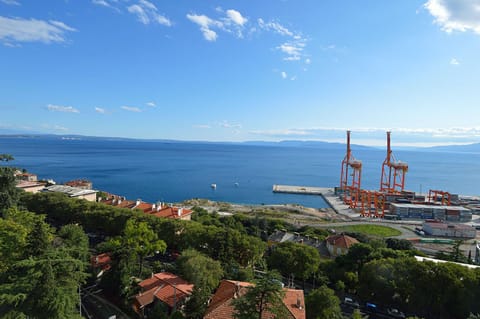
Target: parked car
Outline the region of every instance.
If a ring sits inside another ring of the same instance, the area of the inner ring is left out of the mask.
[[[366,312],[371,313],[377,313],[377,305],[376,305],[372,303],[367,302],[365,308],[366,308]]]
[[[344,304],[353,308],[359,309],[358,308],[360,307],[359,303],[354,300],[353,299],[349,297],[345,297],[344,300]]]
[[[387,311],[388,315],[392,316],[390,317],[401,319],[405,319],[406,317],[403,312],[402,312],[395,308],[388,308]]]

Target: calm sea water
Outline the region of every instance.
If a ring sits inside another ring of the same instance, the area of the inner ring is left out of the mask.
[[[272,184],[280,184],[331,187],[339,184],[340,167],[345,151],[341,148],[264,146],[230,144],[187,143],[139,141],[97,140],[63,140],[59,138],[10,138],[0,137],[0,153],[9,153],[15,157],[13,165],[27,169],[45,179],[51,178],[58,182],[64,182],[72,179],[85,178],[93,182],[94,188],[125,196],[130,199],[140,199],[151,202],[159,201],[177,202],[192,198],[207,198],[211,200],[250,204],[275,204],[296,203],[311,207],[326,207],[320,196],[277,194],[272,193]],[[467,195],[480,195],[478,183],[480,179],[480,154],[440,153],[409,151],[399,151],[395,153],[397,160],[408,162],[410,169],[407,175],[406,183],[409,190],[426,192],[430,189],[439,189]],[[362,187],[366,189],[378,189],[382,162],[385,156],[385,150],[354,150],[354,156],[363,161]],[[218,186],[214,191],[210,186],[213,182]]]

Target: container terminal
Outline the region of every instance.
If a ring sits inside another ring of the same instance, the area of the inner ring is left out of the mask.
[[[391,148],[391,132],[386,132],[387,138],[387,150],[385,159],[382,164],[381,169],[380,181],[378,190],[366,190],[361,188],[362,162],[354,157],[350,146],[350,138],[351,132],[347,131],[346,153],[341,163],[340,178],[340,186],[332,188],[322,187],[280,185],[273,185],[273,192],[286,193],[320,195],[335,212],[352,218],[359,217],[388,220],[431,220],[449,222],[471,222],[473,214],[480,211],[480,198],[468,196],[461,196],[441,190],[429,190],[428,194],[420,194],[405,190],[406,175],[408,171],[408,164],[396,159]]]

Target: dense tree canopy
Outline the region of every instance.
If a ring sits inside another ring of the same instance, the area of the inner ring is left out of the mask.
[[[271,268],[279,270],[284,275],[289,277],[292,273],[296,278],[305,280],[310,277],[313,273],[317,271],[320,261],[320,256],[318,250],[313,247],[293,242],[283,242],[274,247],[272,252],[268,259],[268,263]]]
[[[85,239],[86,235],[81,233],[76,234],[78,241],[66,242],[56,235],[53,229],[46,224],[43,217],[11,208],[0,221],[0,314],[13,318],[79,318],[78,311],[78,293],[79,285],[83,283],[86,277],[85,271],[86,265],[85,255],[81,256],[77,253],[88,249]]]
[[[306,305],[307,319],[321,319],[325,318],[336,319],[342,319],[342,313],[340,307],[340,303],[339,299],[335,294],[333,290],[324,285],[310,292],[307,296],[305,301]]]
[[[237,319],[262,319],[267,314],[271,314],[274,318],[281,319],[286,319],[290,317],[287,309],[282,302],[284,294],[280,282],[278,273],[267,272],[263,277],[255,282],[255,285],[247,288],[247,292],[239,298],[234,300],[233,303],[235,310],[234,317]]]

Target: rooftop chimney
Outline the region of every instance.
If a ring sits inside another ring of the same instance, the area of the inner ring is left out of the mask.
[[[297,307],[299,309],[303,309],[303,307],[301,303],[301,301],[299,296],[297,296],[296,308]]]

